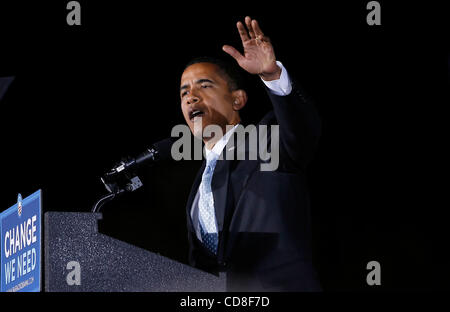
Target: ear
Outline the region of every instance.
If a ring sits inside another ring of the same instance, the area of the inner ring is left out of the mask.
[[[242,109],[245,105],[248,99],[247,94],[244,90],[240,89],[232,92],[232,96],[233,100],[232,104],[233,110],[238,111]]]

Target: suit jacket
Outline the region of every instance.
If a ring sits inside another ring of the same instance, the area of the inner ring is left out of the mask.
[[[190,214],[194,198],[197,192],[205,166],[205,160],[197,175],[187,202],[187,222],[189,247],[189,261],[192,266],[214,273],[221,271],[227,272],[227,291],[319,291],[321,288],[311,260],[310,206],[306,178],[306,166],[311,160],[320,135],[321,122],[314,105],[296,82],[292,80],[292,92],[286,96],[277,96],[267,89],[273,108],[260,122],[256,128],[259,133],[259,125],[268,125],[267,146],[271,144],[270,125],[279,125],[279,165],[276,171],[261,171],[260,165],[265,160],[236,159],[226,159],[225,154],[231,145],[224,147],[223,159],[217,161],[211,185],[213,193],[219,236],[218,256],[211,254],[196,237]],[[249,149],[249,134],[240,140],[234,136],[229,140],[236,153],[243,145],[247,157]]]

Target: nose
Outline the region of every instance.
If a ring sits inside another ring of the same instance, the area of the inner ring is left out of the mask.
[[[198,97],[194,92],[190,92],[190,93],[187,98],[187,104],[190,105],[195,104],[200,101],[199,95]]]

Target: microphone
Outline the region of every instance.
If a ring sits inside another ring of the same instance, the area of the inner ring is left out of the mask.
[[[166,139],[159,141],[155,143],[149,148],[144,152],[140,154],[134,158],[128,158],[122,161],[108,172],[104,176],[105,180],[113,180],[117,177],[121,176],[126,173],[130,171],[139,167],[144,164],[148,164],[151,165],[157,162],[170,159],[171,157],[171,148],[176,139],[171,137]]]
[[[155,143],[144,152],[134,158],[128,158],[122,161],[103,176],[101,180],[109,193],[98,200],[92,208],[92,212],[98,212],[101,207],[107,202],[112,200],[117,196],[126,192],[132,192],[138,189],[143,185],[140,179],[132,170],[136,169],[144,164],[154,165],[157,162],[167,160],[171,158],[171,148],[176,139],[171,137]]]

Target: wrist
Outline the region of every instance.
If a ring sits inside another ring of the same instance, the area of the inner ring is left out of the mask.
[[[267,81],[277,80],[280,79],[282,70],[277,64],[276,66],[276,70],[272,72],[268,73],[262,73],[258,75],[264,80]]]

